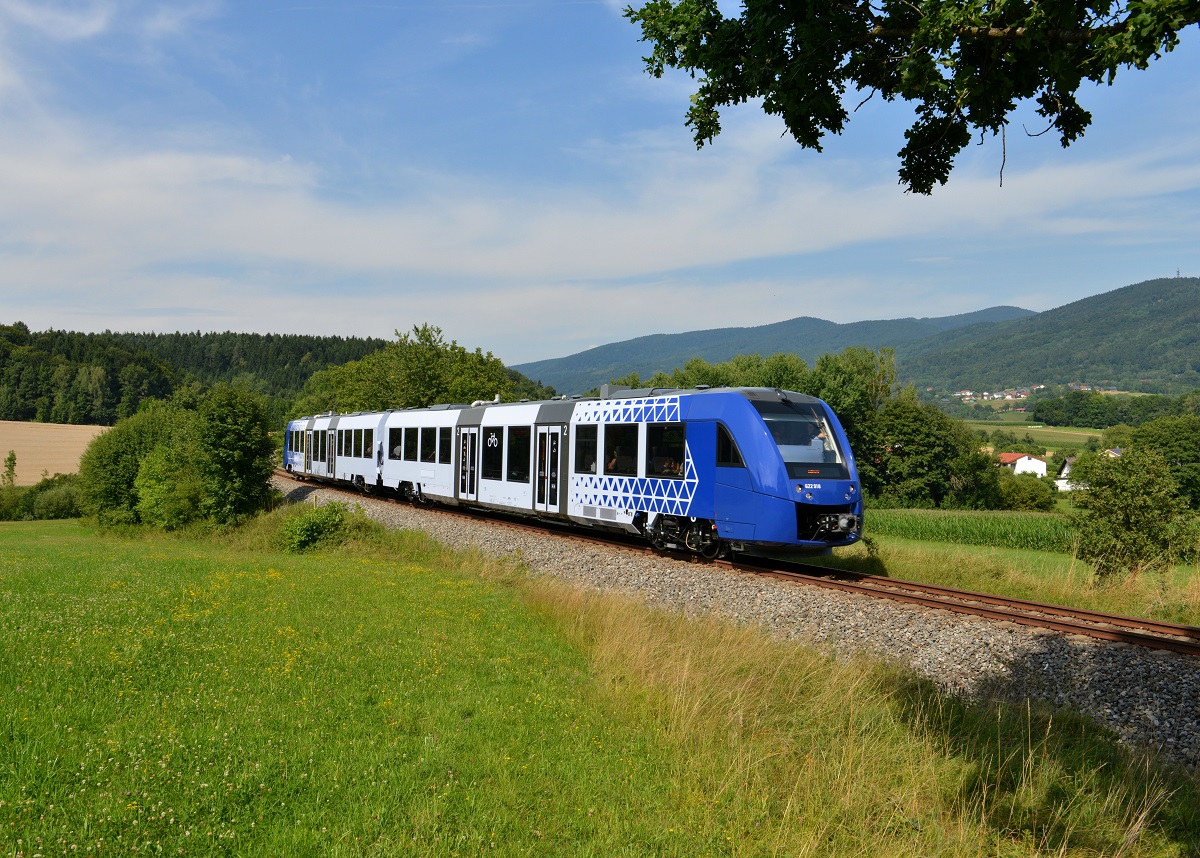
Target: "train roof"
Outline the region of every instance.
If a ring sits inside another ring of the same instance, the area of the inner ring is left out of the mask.
[[[499,402],[487,400],[470,403],[435,404],[431,406],[345,413],[328,412],[296,418],[288,422],[298,422],[327,417],[350,417],[362,415],[412,411],[467,410],[477,408],[498,408],[551,403],[571,404],[578,402],[603,400],[664,397],[670,396],[738,393],[753,402],[790,402],[813,403],[821,402],[818,397],[777,388],[731,387],[713,387],[702,385],[692,388],[657,387],[653,388],[631,388],[607,384],[602,386],[599,396],[584,396],[564,395],[545,400],[522,400],[510,402]]]

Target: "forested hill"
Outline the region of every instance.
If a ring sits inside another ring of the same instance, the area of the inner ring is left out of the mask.
[[[192,380],[204,382],[233,381],[244,383],[274,400],[291,399],[313,372],[361,358],[387,344],[382,339],[222,333],[128,334],[91,334],[61,331],[32,332],[21,322],[0,326],[0,419],[107,425],[136,412],[142,398],[169,396],[175,388]]]
[[[1075,302],[1028,318],[981,328],[959,329],[926,340],[896,345],[897,365],[901,381],[913,381],[918,387],[985,390],[1024,385],[1081,382],[1143,392],[1182,393],[1200,388],[1200,278],[1180,277],[1146,281]]]
[[[566,393],[580,393],[635,371],[646,378],[658,371],[669,372],[697,356],[713,363],[726,361],[740,354],[757,353],[764,356],[781,352],[798,354],[810,364],[823,354],[839,352],[849,346],[885,347],[925,338],[970,325],[994,323],[1033,316],[1033,312],[1014,307],[995,307],[968,314],[936,318],[912,318],[839,324],[811,317],[802,317],[763,326],[705,330],[676,334],[656,334],[593,348],[570,356],[518,365],[513,369]]]
[[[291,397],[298,393],[313,372],[359,359],[384,347],[387,339],[281,334],[175,332],[171,334],[116,334],[117,338],[135,350],[143,350],[163,359],[180,371],[207,383],[240,379],[261,387],[264,393]]]

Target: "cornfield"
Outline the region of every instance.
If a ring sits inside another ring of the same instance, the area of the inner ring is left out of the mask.
[[[1068,553],[1072,551],[1076,535],[1065,516],[1053,513],[984,511],[959,511],[900,509],[868,509],[865,518],[865,534],[934,542],[940,542]]]

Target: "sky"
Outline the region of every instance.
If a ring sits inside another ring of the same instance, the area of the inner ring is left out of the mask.
[[[468,348],[482,348],[512,366],[647,334],[765,324],[808,315],[836,322],[949,315],[1005,304],[1041,311],[1154,277],[1200,275],[1200,37],[1191,26],[1180,47],[1143,71],[1124,71],[1112,86],[1085,86],[1079,97],[1094,119],[1086,136],[1065,151],[1029,110],[1017,114],[1004,142],[987,138],[960,155],[948,184],[927,197],[904,193],[895,176],[911,109],[903,103],[868,102],[820,153],[802,149],[754,102],[723,111],[723,134],[699,151],[683,121],[694,82],[679,72],[657,80],[644,73],[646,46],[616,0],[172,0],[0,0],[0,324],[84,331],[237,331],[385,337],[427,322]]]

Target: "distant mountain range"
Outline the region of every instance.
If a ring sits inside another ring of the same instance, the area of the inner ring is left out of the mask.
[[[897,345],[897,364],[902,377],[922,387],[990,389],[1018,384],[1080,382],[1111,385],[1121,389],[1151,393],[1180,393],[1200,389],[1200,278],[1180,277],[1150,280],[1077,301],[1025,319],[947,331],[942,336]]]
[[[1001,306],[961,315],[943,317],[869,321],[841,324],[811,317],[802,317],[762,326],[714,329],[674,334],[654,334],[590,349],[565,357],[528,363],[512,367],[524,375],[566,393],[581,393],[635,371],[645,378],[660,370],[668,372],[696,356],[713,363],[726,361],[740,354],[758,353],[764,356],[781,352],[798,354],[811,365],[822,355],[858,345],[874,348],[928,340],[958,329],[1027,318],[1037,314],[1017,307]]]
[[[1200,388],[1200,279],[1176,277],[1146,281],[1040,313],[1005,305],[959,316],[872,321],[843,324],[807,317],[762,326],[652,335],[606,345],[561,358],[517,365],[513,368],[564,393],[580,393],[636,370],[644,379],[659,370],[669,372],[695,356],[717,363],[741,354],[797,353],[812,365],[820,355],[853,346],[895,348],[900,381],[937,389],[990,389],[1042,383],[1061,384],[1076,381],[1147,392],[1183,392]]]

